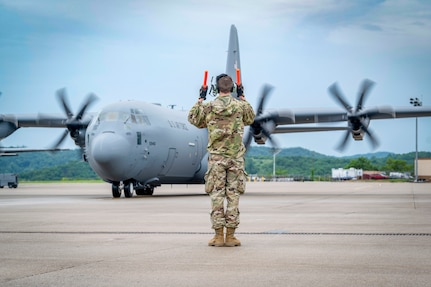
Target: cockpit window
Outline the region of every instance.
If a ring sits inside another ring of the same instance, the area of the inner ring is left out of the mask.
[[[123,122],[127,121],[130,116],[128,113],[116,111],[110,111],[106,112],[102,112],[99,116],[99,121],[123,121]]]
[[[136,124],[147,125],[151,125],[151,124],[148,117],[144,114],[142,110],[138,109],[132,109],[131,108],[130,113],[118,111],[109,111],[101,112],[98,118],[98,123],[102,122],[111,121],[120,121],[125,123],[129,121]]]
[[[143,110],[136,108],[132,109],[131,108],[132,117],[133,121],[139,124],[151,125],[151,124],[147,116],[145,115],[144,114]]]

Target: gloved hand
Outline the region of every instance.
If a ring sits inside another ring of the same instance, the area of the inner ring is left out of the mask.
[[[201,86],[199,93],[200,97],[199,95],[199,98],[205,100],[206,98],[208,87],[206,86]]]
[[[237,96],[238,98],[242,96],[243,96],[244,90],[244,88],[242,84],[241,84],[237,86]]]

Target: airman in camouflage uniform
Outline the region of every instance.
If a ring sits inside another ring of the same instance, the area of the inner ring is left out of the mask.
[[[239,217],[240,212],[238,207],[240,194],[244,193],[246,180],[244,165],[244,156],[246,149],[243,143],[244,126],[252,123],[255,116],[253,109],[244,98],[242,84],[237,89],[238,99],[232,98],[233,83],[232,78],[225,74],[221,74],[216,81],[219,94],[212,102],[203,103],[207,91],[201,88],[201,96],[198,101],[191,109],[188,116],[189,122],[199,128],[208,128],[208,144],[207,148],[209,153],[208,164],[208,169],[205,176],[205,191],[210,195],[212,208],[211,215],[211,222],[216,234],[209,242],[209,246],[241,246],[240,241],[234,237],[234,233],[240,222]],[[224,226],[227,230],[226,239],[224,239]],[[225,212],[224,203],[225,198],[227,203]]]

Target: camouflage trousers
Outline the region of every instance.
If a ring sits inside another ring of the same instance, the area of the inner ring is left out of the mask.
[[[240,194],[244,193],[245,189],[246,178],[244,168],[244,158],[229,158],[218,155],[210,155],[208,161],[208,170],[205,175],[205,190],[209,195],[211,199],[211,217],[212,228],[216,229],[224,227],[235,228],[239,225],[240,221],[239,217],[240,213],[238,207]],[[225,207],[225,198],[226,200],[226,210]]]

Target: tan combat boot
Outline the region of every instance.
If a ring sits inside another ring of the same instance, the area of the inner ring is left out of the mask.
[[[235,230],[235,228],[227,228],[225,243],[225,246],[229,247],[240,246],[241,244],[241,242],[234,236]]]
[[[225,228],[221,227],[223,228],[215,229],[215,233],[216,233],[214,237],[208,242],[208,246],[211,246],[220,247],[224,246],[224,234],[223,229]]]

